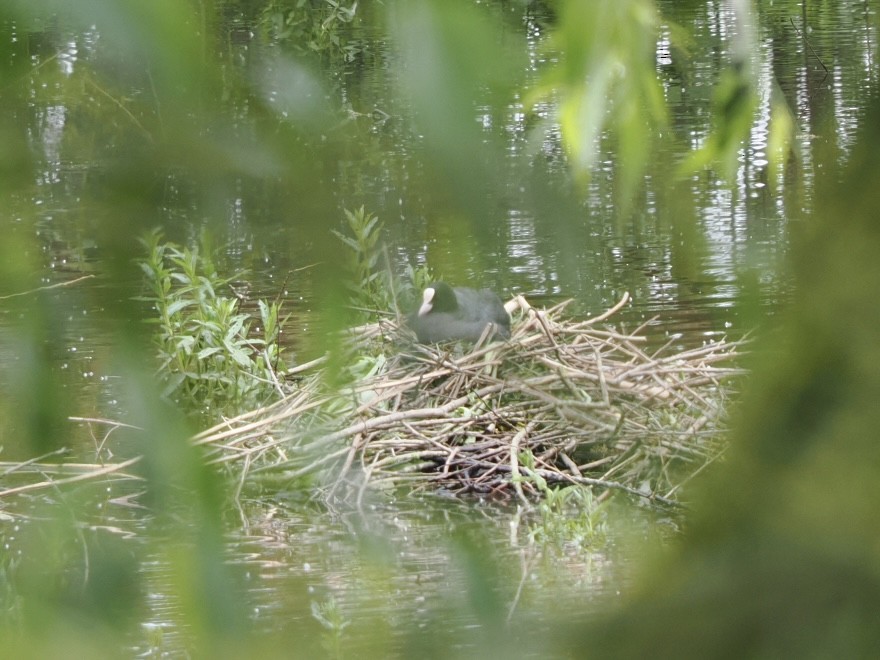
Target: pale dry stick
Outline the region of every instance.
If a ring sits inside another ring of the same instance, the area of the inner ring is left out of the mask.
[[[652,325],[658,325],[660,317],[658,314],[645,320],[634,328],[633,330],[629,331],[630,336],[639,336],[643,341],[647,341],[647,328]]]
[[[598,328],[590,326],[582,328],[576,328],[563,326],[561,333],[572,338],[566,342],[582,341],[588,339],[601,343],[606,349],[609,354],[619,354],[631,358],[632,346],[627,346],[628,343],[633,345],[648,342],[647,337],[628,333],[622,333],[609,328]]]
[[[577,466],[577,469],[580,474],[587,471],[593,470],[596,468],[601,467],[607,464],[607,463],[615,461],[617,457],[611,456],[607,456],[602,458],[597,459],[585,464]]]
[[[686,381],[679,383],[679,388],[685,392],[690,396],[690,405],[694,408],[700,410],[704,416],[712,415],[716,415],[720,412],[718,406],[708,400],[702,395],[694,389],[693,385]],[[700,406],[693,402],[699,402]]]
[[[224,454],[218,451],[220,455],[207,461],[206,465],[221,465],[227,463],[231,463],[240,460],[242,456],[247,456],[257,452],[265,452],[271,449],[277,448],[290,442],[290,437],[272,438],[255,447],[251,448],[238,448],[231,444],[230,447],[236,451]],[[275,465],[286,465],[294,462],[294,459],[284,459]],[[262,435],[270,437],[268,432],[258,434],[258,437]]]
[[[622,454],[612,460],[612,465],[602,475],[599,479],[607,480],[616,473],[620,472],[628,465],[634,461],[638,460],[638,451],[642,446],[642,442],[635,442]]]
[[[520,294],[504,303],[505,310],[511,315],[518,311],[526,312],[531,306],[523,295]]]
[[[636,346],[635,336],[629,336],[621,336],[616,339],[619,341],[618,350],[625,350],[633,356],[638,361],[634,363],[631,361],[626,364],[632,369],[637,369],[655,361],[644,351],[640,347]],[[647,337],[642,337],[642,341],[647,341]],[[608,339],[614,339],[612,336]]]
[[[267,417],[269,412],[279,408],[287,409],[285,405],[286,401],[279,401],[264,407],[252,410],[230,418],[225,418],[219,423],[192,436],[191,441],[194,445],[208,444],[239,434],[246,426],[233,426],[255,417],[259,417],[257,421],[248,426],[249,430],[259,429],[269,425],[280,418],[273,416]]]
[[[542,357],[541,361],[547,366],[557,370],[556,374],[537,376],[517,381],[512,380],[511,385],[517,388],[517,390],[542,401],[555,404],[562,402],[566,402],[550,392],[543,391],[541,387],[552,385],[560,381],[567,385],[569,390],[574,388],[559,377],[566,372],[562,371],[567,368],[555,362],[546,360]],[[590,381],[596,379],[592,375],[580,372],[569,371],[565,375],[569,378],[583,378]],[[604,402],[590,402],[582,400],[578,402],[583,406],[599,409],[608,407]]]
[[[238,501],[241,493],[243,489],[247,474],[248,474],[251,461],[251,456],[247,455],[244,459],[244,464],[241,470],[241,474],[233,497],[234,501]]]
[[[590,342],[590,346],[593,350],[594,356],[595,358],[597,371],[599,378],[600,391],[602,392],[602,397],[605,404],[609,406],[611,405],[609,396],[608,387],[605,376],[605,371],[603,367],[601,352]]]
[[[447,366],[441,366],[427,373],[410,375],[395,381],[389,381],[388,387],[394,387],[400,385],[412,385],[417,384],[425,380],[433,380],[440,377],[449,375],[450,368],[454,368],[454,363],[451,363]],[[430,359],[420,355],[407,355],[406,358],[418,363],[426,365],[436,365],[442,363],[444,359],[444,355],[438,354],[432,354]],[[397,370],[406,374],[404,367],[398,367]],[[423,347],[423,352],[427,352],[429,348]]]
[[[671,399],[687,406],[692,404],[683,394],[680,390],[677,383],[670,381],[668,374],[658,370],[647,374],[647,379],[654,382],[654,387],[646,383],[641,385],[642,390],[645,395],[645,405],[654,398],[667,399]]]
[[[288,369],[281,373],[286,377],[298,374],[320,365],[326,363],[329,358],[326,354],[310,361]]]
[[[582,475],[575,462],[564,452],[560,452],[558,455],[572,475],[578,477]]]
[[[717,460],[724,454],[724,450],[722,449],[706,460],[695,470],[684,478],[670,489],[665,496],[667,498],[671,498],[675,493],[678,490],[700,474],[704,470],[707,468]]]
[[[129,119],[143,134],[151,144],[155,142],[153,135],[122,102],[107,91],[92,78],[87,78],[86,82],[99,93],[105,97],[118,107]]]
[[[434,467],[445,458],[449,451],[422,449],[421,450],[409,452],[405,454],[397,454],[384,457],[378,457],[374,462],[374,469],[377,471],[384,471],[391,472],[395,467],[394,474],[417,461],[422,461],[422,465],[430,465],[430,467]],[[440,473],[436,472],[426,472],[424,476],[427,478],[434,479],[438,477]]]
[[[551,461],[553,460],[548,461],[547,458],[554,458],[552,457],[547,457],[546,454],[540,455],[536,454],[534,455],[535,461],[535,465],[540,468],[552,471],[556,471],[562,473],[565,471],[557,466]],[[581,476],[579,473],[573,476]]]
[[[721,379],[745,375],[747,371],[743,369],[732,367],[719,367],[708,365],[703,366],[683,366],[670,370],[678,374],[691,376],[691,379],[701,385],[711,383],[711,379]],[[723,359],[730,359],[734,356],[732,354]]]
[[[711,355],[722,349],[729,351],[720,355],[728,358],[730,350],[738,346],[739,342],[729,342],[725,339],[717,342],[712,342],[696,347],[677,352],[671,355],[661,356],[659,355],[662,349],[655,352],[652,357],[659,362],[677,362],[688,363],[693,362],[696,358]]]
[[[229,426],[237,417],[198,434],[193,439],[193,444],[198,445],[214,443],[229,437],[235,436],[241,433],[271,426],[273,424],[318,408],[332,401],[336,397],[326,396],[295,409],[286,409],[267,418],[236,428]],[[246,417],[252,417],[253,413],[247,413]],[[226,427],[224,431],[217,431],[217,429]],[[277,404],[273,404],[269,409],[274,408]]]
[[[118,421],[105,418],[86,417],[74,416],[69,416],[67,419],[74,422],[93,423],[110,425],[116,427],[121,427],[142,431],[145,430],[141,427]]]
[[[231,418],[225,419],[221,422],[196,434],[192,439],[195,444],[200,444],[203,439],[207,437],[213,438],[217,435],[232,429],[232,425],[246,421],[254,417],[260,417],[259,425],[271,424],[287,416],[299,414],[302,410],[297,406],[304,406],[309,409],[315,406],[314,397],[317,393],[311,389],[305,388],[267,406],[246,412]],[[318,400],[319,406],[324,404],[331,397],[327,397]],[[281,409],[285,413],[279,416],[274,411]],[[236,428],[232,434],[240,430]],[[290,408],[296,409],[291,413]]]
[[[674,334],[663,344],[652,352],[650,356],[651,360],[655,360],[661,363],[664,359],[663,355],[681,339],[681,335],[677,334]],[[681,354],[680,353],[676,353],[671,357],[676,358]]]
[[[400,399],[403,393],[411,389],[409,385],[393,387],[386,383],[377,382],[372,388],[367,385],[352,388],[351,392],[356,395],[371,391],[376,392],[375,397],[363,403],[354,410],[353,415],[358,417],[372,410],[375,410],[381,404],[390,399]],[[399,403],[392,408],[393,409],[399,409]]]
[[[264,432],[253,436],[253,438],[262,438],[261,443],[251,447],[239,447],[234,445],[230,445],[230,454],[234,454],[230,458],[235,459],[242,456],[251,458],[252,462],[260,458],[274,449],[281,461],[286,461],[290,459],[284,447],[289,441],[288,437],[276,438],[268,432]],[[212,459],[212,462],[229,462],[216,459]]]
[[[658,445],[671,451],[670,456],[682,461],[687,462],[692,460],[705,461],[708,455],[708,447],[704,448],[693,447],[683,443],[668,439],[660,439]]]
[[[591,325],[603,321],[612,316],[622,309],[630,300],[630,296],[628,292],[624,292],[624,293],[620,300],[611,308],[599,315],[583,322],[584,324]]]
[[[88,279],[95,278],[95,274],[87,274],[71,280],[34,288],[30,290],[0,296],[0,300],[5,300],[17,297],[28,295],[42,291],[69,286]]]
[[[393,442],[385,440],[375,440],[369,444],[374,454],[382,454],[378,466],[382,467],[406,462],[413,457],[432,457],[442,462],[454,449],[441,443],[431,443],[413,444],[403,447]]]
[[[430,444],[440,448],[448,450],[448,446],[442,444],[435,441],[431,442],[426,436],[421,436],[420,438],[408,440],[403,440],[397,437],[391,438],[380,438],[372,439],[370,443],[370,447],[377,451],[382,450],[398,451],[399,452],[413,450],[417,450],[423,447],[427,444]]]
[[[339,431],[326,435],[317,442],[314,446],[321,446],[335,442],[359,432],[365,432],[384,425],[388,425],[403,421],[447,416],[458,408],[468,403],[468,397],[466,396],[451,401],[440,406],[400,411],[367,420],[358,421]],[[476,391],[481,396],[485,396],[499,390],[503,386],[497,385],[489,385]]]
[[[449,478],[450,467],[454,462],[456,458],[461,451],[461,446],[455,446],[448,454],[444,463],[443,468],[440,474],[445,478]]]
[[[589,362],[585,361],[583,365],[575,366],[556,361],[545,355],[539,355],[534,359],[555,370],[561,371],[571,377],[582,378],[597,382],[604,381],[607,389],[609,385],[617,387],[631,388],[634,383],[620,384],[630,377],[629,370],[617,361],[606,359],[603,363],[602,376],[590,372],[597,367],[595,361]],[[636,377],[629,380],[637,380]]]
[[[713,378],[701,377],[703,378],[689,378],[685,380],[680,380],[674,383],[674,392],[682,397],[682,401],[692,408],[700,410],[704,415],[717,415],[719,411],[716,404],[706,399],[707,398],[695,390],[695,386],[710,384],[718,385],[717,381]],[[676,372],[676,376],[681,376],[681,372]],[[688,395],[686,399],[684,395]]]
[[[525,556],[525,550],[523,550],[521,556],[521,576],[515,594],[508,611],[506,622],[509,625],[520,600],[524,586],[531,569],[528,561]],[[536,555],[533,551],[531,554],[532,559],[535,559]]]
[[[650,358],[646,354],[642,363],[632,367],[630,371],[633,375],[649,370],[683,372],[704,372],[710,368],[701,363],[698,367],[693,364],[698,358],[702,358],[703,362],[714,362],[731,359],[737,355],[738,344],[734,343],[723,343],[689,350],[668,356],[658,356],[656,351]],[[744,370],[733,367],[725,367],[722,371],[730,371],[736,374],[744,373]]]
[[[647,343],[648,339],[641,331],[651,322],[649,321],[644,323],[634,330],[630,331],[624,329],[620,330],[609,326],[595,327],[595,322],[586,321],[584,322],[570,322],[564,326],[564,332],[571,334],[579,334],[584,333],[596,336],[609,338],[619,341],[627,339],[641,343]]]
[[[0,491],[0,498],[11,495],[40,489],[50,487],[55,487],[71,483],[77,482],[120,471],[136,463],[142,459],[138,456],[118,464],[103,467],[90,473],[81,474],[70,477],[57,480],[48,480],[7,489]],[[129,475],[125,475],[130,478],[134,478]]]
[[[272,384],[279,396],[283,398],[285,394],[279,381],[267,349],[265,347],[261,353],[265,365],[270,375]]]
[[[69,453],[69,449],[65,447],[21,462],[9,463],[8,469],[4,472],[0,476],[6,476],[29,466],[33,466],[37,465],[42,461],[50,457],[62,455]],[[0,465],[7,465],[7,463],[0,463]]]
[[[326,454],[308,464],[298,468],[294,468],[292,464],[292,460],[285,464],[277,464],[269,466],[262,466],[252,469],[252,474],[260,474],[268,472],[282,472],[285,478],[291,480],[315,472],[320,468],[341,458],[347,454],[348,448],[343,448],[328,454]]]
[[[257,446],[245,448],[245,452],[238,454],[248,459],[251,465],[258,461],[264,462],[269,460],[274,460],[274,462],[281,462],[290,460],[290,455],[283,449],[287,442],[283,441],[277,442],[275,437],[267,433],[263,442]],[[274,453],[277,458],[273,459],[265,458],[269,453]]]
[[[230,443],[211,443],[211,451],[206,453],[207,465],[220,464],[251,456],[256,453],[264,453],[270,449],[277,448],[281,451],[280,446],[288,441],[288,438],[280,439],[273,438],[268,429],[262,429],[236,438]],[[258,438],[261,443],[253,447],[243,447],[239,445]]]
[[[557,357],[560,361],[564,361],[563,353],[547,321],[546,315],[542,314],[536,310],[533,309],[532,311],[540,326],[543,331],[545,336],[550,343]]]
[[[432,437],[421,433],[412,422],[404,422],[403,426],[418,440],[412,445],[417,448],[421,448],[427,445],[435,447],[447,457],[444,463],[444,471],[448,471],[448,465],[450,461],[461,449],[461,445],[456,445],[450,446],[436,440]],[[401,442],[395,441],[390,444],[395,447],[399,447]],[[375,444],[380,445],[384,444],[381,440]]]
[[[496,358],[488,361],[481,359],[487,355],[498,350],[498,345],[494,344],[490,344],[489,346],[478,348],[457,358],[451,357],[448,351],[433,353],[433,361],[428,363],[433,364],[437,364],[449,370],[459,372],[478,371],[487,365],[497,366],[501,364],[501,360]],[[447,372],[442,373],[444,376]]]
[[[689,427],[684,431],[688,435],[696,435],[701,432],[704,427],[711,421],[718,421],[716,420],[712,420],[707,416],[703,415],[693,421]],[[709,432],[711,433],[711,429]]]
[[[107,430],[102,439],[99,442],[94,432],[92,423],[88,423],[89,434],[96,445],[95,452],[95,459],[99,461],[105,445],[109,439],[110,435],[117,429],[121,427],[118,425],[113,425],[109,428]],[[112,453],[109,453],[107,457],[108,459],[112,457]]]
[[[584,379],[599,384],[604,381],[606,389],[610,384],[616,387],[620,387],[616,378],[610,380],[605,376],[600,376],[598,373],[594,374],[585,369],[573,367],[562,363],[544,355],[537,357],[537,361],[552,369],[558,374],[571,378],[580,379]],[[537,376],[537,381],[533,383],[536,387],[547,383],[546,376]]]
[[[583,400],[585,393],[573,383],[566,373],[564,369],[558,369],[556,373],[558,378],[566,387],[572,396],[577,398],[575,400]],[[581,371],[576,371],[579,378],[584,372]],[[600,382],[601,380],[601,371],[597,371]]]

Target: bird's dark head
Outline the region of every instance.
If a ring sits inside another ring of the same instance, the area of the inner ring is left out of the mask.
[[[431,284],[423,290],[422,302],[417,314],[419,317],[423,317],[432,312],[454,312],[458,307],[458,302],[454,291],[451,286],[442,281],[438,281]]]

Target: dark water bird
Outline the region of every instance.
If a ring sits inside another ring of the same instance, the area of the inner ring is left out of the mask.
[[[408,325],[416,333],[419,343],[431,343],[452,340],[478,341],[488,325],[493,324],[496,337],[506,338],[510,337],[510,318],[499,297],[488,289],[477,290],[472,288],[458,287],[454,288],[444,282],[437,281],[424,289],[421,305],[417,311],[408,318]]]

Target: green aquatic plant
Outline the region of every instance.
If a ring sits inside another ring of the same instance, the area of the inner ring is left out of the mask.
[[[346,3],[334,0],[296,0],[292,1],[274,0],[263,10],[260,20],[261,27],[267,36],[275,42],[285,45],[301,55],[315,55],[330,62],[340,61],[351,62],[363,51],[363,40],[353,37],[351,27],[356,21],[358,13],[358,1]]]
[[[154,337],[159,359],[159,373],[165,382],[164,395],[178,403],[208,411],[238,411],[246,406],[265,402],[281,391],[276,373],[281,361],[280,331],[281,333],[280,303],[258,300],[254,310],[245,309],[239,296],[220,293],[225,289],[232,291],[229,279],[219,275],[210,257],[210,251],[186,248],[164,240],[161,232],[156,229],[140,239],[148,255],[140,262],[150,292],[143,299],[152,304],[156,316],[152,321],[157,325]]]
[[[322,639],[322,645],[331,657],[341,657],[341,644],[343,632],[351,623],[346,617],[337,600],[332,595],[322,602],[312,601],[311,606],[312,616],[326,629]]]
[[[526,450],[518,453],[519,475],[514,479],[520,483],[528,483],[543,495],[533,509],[529,508],[532,513],[526,526],[529,542],[543,547],[554,546],[559,548],[588,546],[604,540],[605,532],[605,510],[601,503],[595,500],[591,487],[579,484],[560,487],[550,487],[546,479],[541,476],[536,468],[535,457],[531,451]]]
[[[402,278],[395,277],[380,239],[384,225],[379,218],[362,207],[352,210],[344,210],[348,229],[347,234],[333,229],[335,236],[347,247],[345,261],[349,278],[346,284],[351,294],[350,301],[354,308],[371,316],[394,310],[404,312],[414,304],[420,291],[431,282],[437,279],[426,265],[407,266]]]
[[[382,249],[379,242],[383,226],[379,218],[362,207],[352,210],[345,209],[344,213],[347,221],[348,233],[332,230],[337,238],[348,248],[345,260],[349,278],[346,284],[351,293],[351,301],[354,306],[374,310],[388,309],[393,299],[391,280],[386,269],[381,268]]]

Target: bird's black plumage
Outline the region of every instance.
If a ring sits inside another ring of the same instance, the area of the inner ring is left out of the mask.
[[[510,336],[510,318],[498,296],[488,289],[477,290],[463,287],[454,288],[443,282],[435,282],[424,289],[420,308],[408,318],[409,325],[416,334],[419,342],[430,343],[451,340],[477,341],[481,336],[488,325],[492,324],[497,337],[506,338]]]

